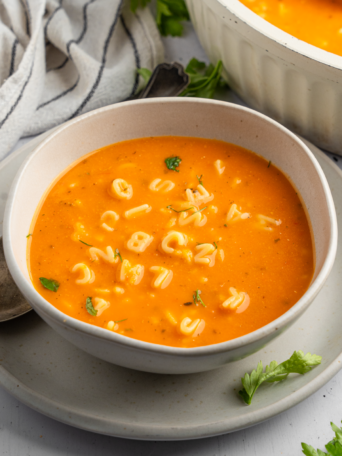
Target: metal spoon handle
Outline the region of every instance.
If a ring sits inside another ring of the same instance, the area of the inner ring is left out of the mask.
[[[189,83],[189,77],[181,64],[175,62],[173,63],[163,63],[158,65],[154,70],[146,86],[140,94],[138,98],[172,97],[175,97],[181,94],[188,85]]]

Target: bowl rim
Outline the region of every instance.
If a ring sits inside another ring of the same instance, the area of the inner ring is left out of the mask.
[[[58,326],[64,326],[69,330],[84,334],[89,337],[106,341],[129,348],[151,353],[183,357],[197,357],[217,354],[232,351],[254,343],[270,335],[276,330],[280,335],[282,329],[298,318],[310,304],[323,285],[333,266],[337,248],[337,219],[333,200],[327,180],[317,160],[307,146],[299,138],[286,128],[272,119],[252,109],[231,103],[215,100],[179,97],[181,98],[166,98],[140,99],[118,103],[100,108],[84,114],[62,125],[54,131],[38,145],[21,166],[17,173],[11,186],[5,209],[3,225],[3,236],[5,256],[9,270],[18,287],[33,305],[34,309],[38,308],[38,313],[46,315]],[[220,106],[240,112],[246,112],[252,116],[258,117],[272,125],[281,132],[286,134],[299,145],[312,163],[319,177],[325,195],[330,224],[328,250],[320,272],[302,297],[286,312],[275,320],[260,328],[243,336],[223,342],[204,346],[187,348],[162,345],[131,338],[76,319],[65,314],[56,308],[42,297],[34,287],[31,281],[25,277],[16,261],[12,245],[14,241],[10,229],[13,206],[21,179],[29,166],[32,159],[58,135],[82,121],[106,112],[130,106],[145,104],[161,104],[169,103],[208,104]]]
[[[243,4],[238,0],[203,0],[209,2],[213,1],[221,5],[235,15],[240,20],[248,26],[267,38],[277,43],[288,50],[304,57],[338,70],[342,70],[342,56],[337,55],[308,43],[282,30],[259,16]]]

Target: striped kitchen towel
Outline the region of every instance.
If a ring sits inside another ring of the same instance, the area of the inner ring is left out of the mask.
[[[0,160],[6,156],[21,136],[35,135],[88,111],[99,107],[128,99],[138,91],[142,82],[135,69],[142,67],[152,69],[163,60],[163,47],[154,21],[148,8],[140,9],[134,15],[130,10],[130,0],[0,0]]]

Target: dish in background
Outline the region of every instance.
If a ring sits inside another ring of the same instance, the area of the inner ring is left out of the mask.
[[[224,72],[232,89],[252,107],[270,116],[294,131],[306,137],[322,148],[342,155],[342,87],[340,83],[342,76],[342,57],[338,56],[297,39],[264,20],[237,0],[186,0],[194,27],[201,43],[212,62],[223,61]]]
[[[6,259],[12,275],[18,286],[37,313],[61,335],[90,354],[119,365],[152,372],[165,373],[188,373],[209,370],[255,352],[291,325],[307,308],[323,285],[333,265],[337,243],[336,215],[330,191],[322,170],[308,148],[290,132],[275,122],[251,110],[222,102],[199,99],[166,99],[142,100],[124,103],[100,109],[84,115],[61,127],[43,142],[22,166],[12,186],[6,208],[4,223],[4,242]],[[205,138],[213,138],[233,143],[251,150],[271,161],[289,177],[299,191],[308,210],[315,241],[316,265],[313,281],[305,294],[289,311],[273,322],[247,335],[230,341],[204,347],[186,349],[156,345],[127,338],[73,319],[60,312],[44,300],[33,287],[29,277],[26,260],[26,237],[36,208],[44,193],[54,179],[75,160],[87,153],[115,142],[142,137],[164,135],[195,136]]]
[[[319,48],[337,55],[342,56],[342,3],[334,0],[284,0],[280,1],[276,0],[240,0],[243,4],[259,16],[280,29],[303,41]]]

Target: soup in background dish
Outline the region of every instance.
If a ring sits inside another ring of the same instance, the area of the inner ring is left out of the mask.
[[[89,154],[70,166],[51,186],[36,212],[28,242],[29,269],[34,286],[45,299],[69,316],[129,337],[158,344],[181,347],[193,347],[214,344],[236,338],[251,332],[275,320],[297,302],[309,287],[314,271],[314,251],[308,220],[299,195],[284,174],[270,162],[252,152],[235,145],[215,140],[172,136],[136,139],[110,145]]]
[[[255,13],[280,29],[299,39],[329,52],[342,56],[342,0],[239,0]]]

